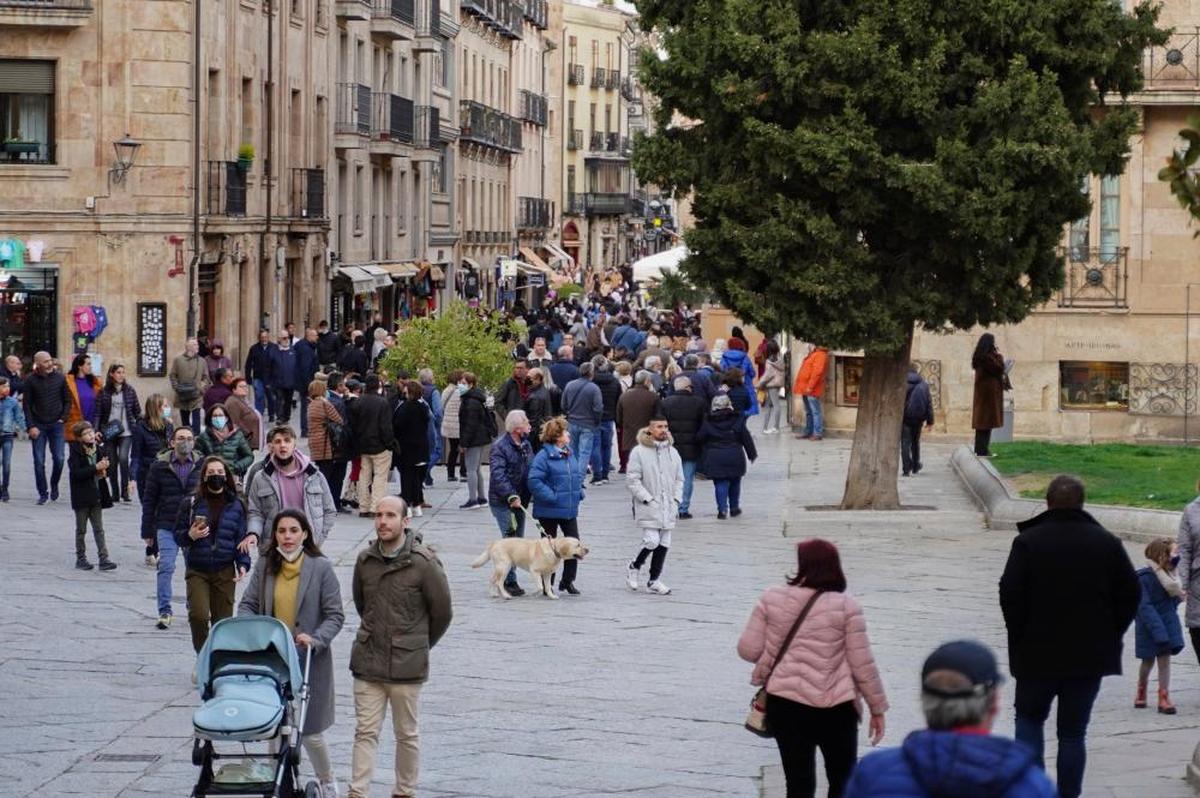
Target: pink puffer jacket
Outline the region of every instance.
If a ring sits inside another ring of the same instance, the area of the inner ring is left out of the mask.
[[[872,715],[884,715],[888,706],[883,686],[871,651],[861,605],[846,593],[826,592],[818,598],[772,674],[767,689],[769,693],[812,707],[827,708],[852,700],[861,715],[860,698],[865,701]],[[790,628],[813,593],[811,588],[784,586],[769,588],[757,604],[738,643],[739,656],[755,664],[750,683],[761,686]]]

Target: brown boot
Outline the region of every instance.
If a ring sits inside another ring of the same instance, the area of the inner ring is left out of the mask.
[[[1139,682],[1137,685],[1137,689],[1134,704],[1135,708],[1147,708],[1147,683]]]
[[[1176,709],[1170,702],[1168,691],[1160,688],[1158,691],[1158,711],[1160,714],[1173,715],[1177,713]]]

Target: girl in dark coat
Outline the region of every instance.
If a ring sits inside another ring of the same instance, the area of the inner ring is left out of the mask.
[[[498,434],[493,412],[487,407],[487,395],[477,385],[477,378],[473,373],[465,372],[462,379],[467,388],[461,397],[459,411],[459,442],[465,454],[466,478],[468,489],[468,501],[459,509],[473,509],[487,506],[486,489],[482,473],[483,454],[485,449]]]
[[[752,463],[758,456],[752,436],[746,426],[746,417],[734,409],[729,396],[721,394],[713,398],[709,415],[697,434],[697,441],[702,445],[702,457],[700,471],[713,480],[719,519],[741,515],[740,498],[741,479],[747,471],[746,457]]]
[[[1146,708],[1149,673],[1157,662],[1158,675],[1158,711],[1163,714],[1176,714],[1176,710],[1169,700],[1170,658],[1183,650],[1184,644],[1182,628],[1177,609],[1183,598],[1183,588],[1176,575],[1179,558],[1173,542],[1165,537],[1151,542],[1144,551],[1148,564],[1137,572],[1141,590],[1141,597],[1135,621],[1135,654],[1141,660],[1134,707]]]
[[[425,502],[423,494],[424,477],[430,457],[430,443],[428,433],[428,426],[431,416],[431,410],[423,399],[423,388],[418,381],[408,380],[403,383],[404,394],[393,412],[393,429],[398,451],[393,461],[400,472],[401,482],[401,495],[413,515],[420,516]]]
[[[979,339],[971,361],[974,372],[974,388],[972,408],[972,427],[975,431],[975,454],[979,456],[990,456],[989,448],[992,430],[1003,426],[1003,397],[1005,373],[1004,359],[995,344],[994,335],[985,332]]]

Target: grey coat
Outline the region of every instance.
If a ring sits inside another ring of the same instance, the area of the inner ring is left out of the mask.
[[[1185,507],[1181,519],[1177,541],[1180,563],[1177,570],[1186,598],[1185,622],[1188,628],[1200,628],[1200,496]]]
[[[251,467],[247,474],[248,531],[258,537],[260,551],[264,551],[276,516],[282,509],[282,501],[274,477],[275,465],[269,455],[263,463]],[[314,463],[305,463],[304,495],[304,512],[313,528],[317,544],[322,545],[332,530],[337,514],[330,487]]]
[[[330,727],[335,720],[335,696],[331,644],[344,624],[344,613],[339,581],[328,558],[305,556],[301,568],[293,633],[306,633],[314,639],[311,669],[309,676],[310,699],[303,734],[317,734]],[[256,562],[238,608],[238,615],[272,615],[275,575],[266,572],[267,557],[260,557]],[[300,649],[300,659],[303,668],[306,653]]]

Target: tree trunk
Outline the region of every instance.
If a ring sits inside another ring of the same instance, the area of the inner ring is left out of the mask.
[[[911,332],[902,347],[887,355],[865,357],[859,396],[859,405],[844,494],[841,506],[844,510],[887,510],[900,508],[897,483],[899,466],[899,450],[904,401],[912,337]]]

